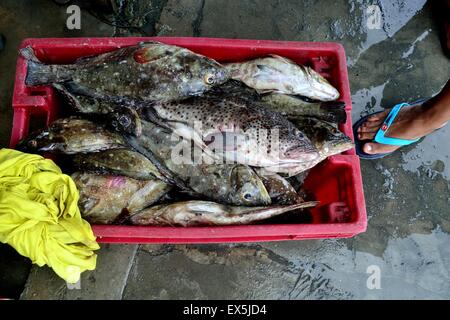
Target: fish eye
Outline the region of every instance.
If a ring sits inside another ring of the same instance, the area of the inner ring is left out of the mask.
[[[249,193],[245,193],[244,195],[244,199],[246,200],[250,200],[252,197],[253,196]]]
[[[215,79],[214,80],[214,75],[210,73],[206,74],[204,77],[204,81],[205,83],[210,85],[213,84]]]
[[[130,119],[124,116],[121,116],[119,119],[119,123],[123,126],[125,127],[129,125],[130,123]]]

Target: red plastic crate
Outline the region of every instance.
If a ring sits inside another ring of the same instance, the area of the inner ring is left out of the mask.
[[[99,242],[122,243],[188,243],[243,242],[351,237],[366,230],[367,219],[359,160],[352,149],[340,155],[331,157],[312,169],[305,183],[305,187],[320,201],[320,205],[312,210],[313,222],[302,224],[266,224],[212,227],[170,227],[94,225],[93,230]],[[309,65],[328,79],[341,93],[340,100],[345,101],[348,118],[347,122],[339,128],[352,138],[351,103],[345,53],[342,45],[335,43],[319,43],[203,38],[184,38],[168,37],[140,38],[131,37],[127,38],[61,38],[27,39],[22,42],[21,47],[32,45],[38,58],[47,63],[69,63],[82,56],[97,54],[146,40],[155,40],[184,47],[222,62],[227,61],[239,61],[271,54],[276,54],[287,57],[298,63]],[[58,118],[60,102],[52,87],[26,87],[24,81],[26,74],[26,61],[20,56],[17,63],[16,78],[13,99],[14,118],[10,146],[14,147],[20,139],[26,137],[30,128],[30,122],[44,126]]]

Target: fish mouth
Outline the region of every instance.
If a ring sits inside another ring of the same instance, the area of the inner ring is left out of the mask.
[[[314,99],[318,99],[322,101],[332,101],[337,99],[341,96],[338,90],[329,84],[326,84],[321,83],[314,85],[314,91],[318,92],[314,95]]]
[[[347,151],[353,148],[354,147],[354,143],[351,141],[347,141],[349,142],[344,142],[338,143],[331,145],[329,152],[328,151],[329,155],[334,155],[339,154],[343,152]]]
[[[318,151],[313,149],[309,150],[305,150],[304,148],[298,147],[291,147],[284,153],[283,162],[286,163],[310,162],[315,160],[319,157],[319,153]]]

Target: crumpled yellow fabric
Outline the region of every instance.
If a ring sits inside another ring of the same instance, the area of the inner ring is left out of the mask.
[[[89,223],[82,219],[78,206],[79,193],[71,177],[62,173],[59,167],[51,160],[38,155],[23,153],[19,151],[5,148],[0,150],[0,241],[11,245],[22,255],[30,258],[32,262],[40,266],[48,265],[62,278],[70,283],[77,283],[83,270],[95,270],[97,256],[93,251],[99,248]]]

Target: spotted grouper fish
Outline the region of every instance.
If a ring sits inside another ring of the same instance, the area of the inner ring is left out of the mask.
[[[153,159],[163,165],[173,181],[177,181],[177,185],[197,196],[202,196],[221,203],[234,205],[255,206],[270,204],[271,200],[261,180],[251,167],[239,164],[216,163],[189,141],[183,140],[160,127],[150,122],[142,120],[142,134],[138,137],[133,137],[129,140],[135,148],[146,155],[150,151],[153,155]],[[123,156],[123,162],[132,162],[126,160]]]
[[[36,57],[32,48],[28,47],[21,50],[21,54],[28,60],[28,69],[25,83],[29,86],[44,85],[58,83],[65,83],[72,93],[77,93],[92,97],[112,99],[130,99],[144,101],[173,101],[201,94],[216,85],[223,83],[229,78],[228,73],[218,62],[181,47],[155,42],[147,42],[122,48],[96,56],[80,58],[74,64],[59,65],[53,64],[49,65],[41,63]]]
[[[232,78],[243,82],[248,86],[255,89],[260,93],[265,93],[274,92],[293,95],[299,95],[322,101],[330,101],[338,99],[340,95],[337,89],[332,86],[325,78],[315,71],[307,66],[299,65],[288,59],[277,55],[271,55],[266,57],[243,62],[231,63],[226,64],[226,67],[230,72]]]
[[[168,103],[156,103],[142,110],[142,118],[152,118],[156,117],[162,120],[161,122],[179,136],[191,140],[203,150],[217,159],[259,167],[273,167],[280,166],[285,167],[294,166],[299,163],[312,161],[319,157],[317,150],[306,135],[305,135],[279,113],[269,110],[262,104],[251,100],[234,97],[219,98],[205,97],[207,98],[197,97],[178,102]]]

